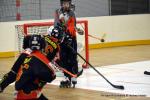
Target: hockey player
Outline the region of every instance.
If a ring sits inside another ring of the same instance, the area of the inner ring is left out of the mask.
[[[72,6],[72,1],[70,0],[60,0],[60,2],[61,8],[56,10],[55,15],[54,27],[55,26],[59,26],[63,27],[63,29],[66,35],[67,41],[72,48],[76,51],[77,51],[77,45],[76,32],[77,27],[76,29],[76,19],[74,11],[74,8],[71,8],[75,6],[73,4]],[[78,72],[78,67],[77,54],[73,52],[70,48],[67,47],[65,43],[62,43],[60,46],[60,61],[57,63],[61,66],[65,68],[72,73],[77,74]],[[66,73],[64,73],[65,77],[65,79],[64,80],[60,82],[60,87],[63,87],[63,84],[67,84],[71,85],[71,79],[73,84],[74,85],[74,87],[77,82],[76,78],[71,77],[71,76]],[[78,32],[81,34],[83,34],[83,32]],[[80,31],[79,28],[77,31]]]
[[[43,52],[42,53],[40,49],[39,51],[39,46],[35,45],[31,45],[31,47],[29,47],[34,49],[30,55],[26,57],[17,74],[17,76],[15,84],[15,89],[17,90],[16,95],[16,100],[27,100],[31,99],[38,100],[48,100],[42,93],[41,95],[41,91],[44,85],[48,82],[50,83],[50,82],[54,80],[56,76],[55,73],[55,67],[54,69],[52,65],[51,67],[50,61],[53,60],[56,55],[59,51],[58,39],[57,41],[57,39],[50,36],[45,36],[44,39],[46,42],[46,44]],[[34,39],[36,38],[34,37],[30,39],[32,43],[37,43]]]
[[[25,58],[32,53],[32,51],[29,47],[29,42],[28,42],[30,38],[30,36],[26,36],[23,41],[23,48],[24,50],[20,55],[14,64],[9,72],[3,76],[2,80],[0,82],[0,92],[4,92],[2,91],[10,84],[15,81],[16,77],[16,73],[17,74],[21,64],[22,64]]]
[[[35,49],[33,48],[37,46],[36,45],[31,47],[30,49],[31,46],[29,46],[29,39],[30,41],[31,36],[29,35],[30,36],[26,36],[24,39],[23,45],[23,49],[25,49],[20,55],[16,61],[11,69],[11,71],[4,75],[1,81],[0,82],[0,92],[1,92],[10,84],[16,80],[16,76],[18,72],[18,71],[20,68],[22,63],[24,62],[25,58],[31,54],[32,54],[32,53],[33,50],[31,49]],[[57,28],[54,28],[52,32],[52,35],[51,36],[55,38],[59,38],[62,36],[59,35],[55,35],[57,34],[59,33],[56,33],[62,31]],[[45,41],[41,41],[40,40],[41,44],[43,44],[45,43],[41,43]],[[45,47],[43,46],[45,45],[41,45],[41,48]],[[57,32],[54,31],[58,30],[57,31]],[[61,42],[60,40],[59,42]],[[31,45],[31,43],[30,44]]]

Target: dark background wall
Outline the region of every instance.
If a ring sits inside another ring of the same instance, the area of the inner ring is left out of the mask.
[[[136,14],[150,13],[150,0],[73,0],[73,4],[74,2],[76,6],[76,16],[79,17],[89,17],[102,16],[117,15]],[[54,18],[54,10],[60,7],[59,0],[0,0],[0,21],[2,22],[7,21],[26,20],[34,20],[45,19],[49,19]],[[20,1],[20,5],[18,6],[16,6],[16,1]],[[16,17],[18,13],[20,14],[19,17],[20,18]]]
[[[149,7],[150,9],[150,0],[111,0],[111,15],[116,15],[125,14],[123,15],[128,14],[140,14],[149,13],[150,12]]]

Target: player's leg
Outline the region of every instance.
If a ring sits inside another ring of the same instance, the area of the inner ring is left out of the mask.
[[[11,83],[15,81],[16,77],[16,73],[15,72],[11,70],[11,71],[4,75],[1,81],[0,82],[0,92],[4,92],[2,91]]]
[[[16,80],[16,74],[18,71],[20,67],[20,66],[27,55],[28,54],[23,54],[25,53],[21,54],[17,60],[14,64],[11,70],[11,71],[4,75],[1,81],[0,82],[0,92],[1,92],[10,84]]]
[[[76,54],[77,50],[77,42],[76,38],[72,38],[72,42],[71,46],[76,52],[72,52],[74,51],[70,50],[70,54],[69,59],[72,61],[69,63],[71,67],[71,71],[73,74],[77,74],[78,72],[78,65],[77,56],[77,52]],[[73,77],[71,77],[71,81],[73,85],[74,88],[77,83],[77,79]],[[72,55],[72,56],[71,57],[71,55]]]
[[[77,74],[78,72],[78,67],[77,54],[74,52],[69,48],[65,46],[63,48],[62,46],[61,52],[62,50],[61,55],[62,61],[62,65],[61,66],[68,70],[70,72],[74,74]],[[61,82],[62,85],[60,86],[64,87],[62,86],[66,87],[63,85],[68,84],[66,85],[71,85],[71,81],[73,85],[75,88],[75,84],[77,84],[77,79],[76,78],[72,78],[69,74],[65,73],[64,72],[65,79],[62,81]],[[70,44],[72,48],[76,51],[77,51],[77,43],[76,39],[73,39],[72,43]],[[69,87],[71,86],[67,86]]]
[[[68,49],[63,43],[60,47],[60,59],[61,60],[57,61],[57,64],[69,71],[71,71],[67,68],[69,67],[68,62],[69,57],[68,53],[69,53]],[[65,88],[71,87],[71,83],[70,78],[71,80],[70,76],[71,75],[69,75],[64,72],[63,80],[61,81],[60,82],[60,87],[67,87]]]

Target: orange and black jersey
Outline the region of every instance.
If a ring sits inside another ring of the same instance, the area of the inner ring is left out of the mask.
[[[54,70],[48,66],[47,62],[50,60],[45,61],[45,59],[47,59],[42,53],[38,51],[34,51],[31,55],[26,58],[25,59],[17,75],[15,86],[15,88],[17,91],[22,90],[26,93],[30,93],[31,91],[39,89],[43,87],[46,83],[46,82],[50,82],[55,79],[56,76]]]
[[[44,53],[45,53],[47,57],[50,61],[54,59],[54,58],[57,54],[58,52],[59,54],[60,49],[59,42],[58,44],[58,39],[52,37],[52,36],[47,35],[43,37],[45,38],[44,39],[46,43],[45,46]]]
[[[39,84],[41,84],[41,81],[47,83],[45,82],[50,82],[56,78],[55,73],[54,71],[48,63],[52,60],[53,60],[56,55],[59,51],[59,46],[57,42],[59,41],[57,39],[52,37],[48,35],[46,36],[44,36],[45,44],[45,46],[44,51],[38,51],[40,50],[32,51],[32,53],[24,59],[24,62],[23,62],[17,75],[15,87],[16,87],[16,90],[22,90],[26,92],[26,91],[30,91],[35,90],[41,88],[40,86],[39,88]]]
[[[63,9],[58,9],[55,11],[55,15],[54,26],[57,26],[58,24],[62,25],[63,24],[66,28],[66,30],[65,31],[70,33],[71,36],[74,37],[76,36],[76,19],[74,11],[71,10],[67,11],[63,11]],[[66,16],[68,18],[64,18],[62,17],[61,19],[60,16],[63,15],[64,15],[64,17]]]

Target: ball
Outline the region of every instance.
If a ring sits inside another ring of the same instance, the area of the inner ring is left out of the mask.
[[[103,39],[101,39],[101,42],[105,42],[105,40]]]

